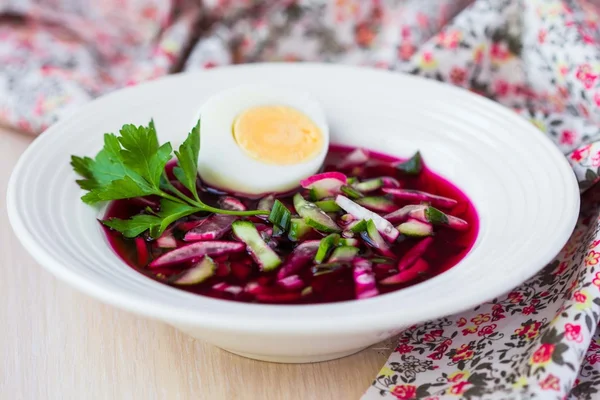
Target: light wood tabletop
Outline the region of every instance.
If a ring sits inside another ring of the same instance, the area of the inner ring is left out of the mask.
[[[162,323],[144,319],[101,303],[78,292],[56,279],[33,260],[17,240],[9,224],[6,209],[6,192],[9,176],[19,157],[33,139],[29,136],[0,128],[0,322],[0,400],[94,399],[304,399],[335,400],[358,399],[367,388],[385,361],[394,343],[390,340],[343,359],[315,364],[291,365],[266,363],[242,358],[191,338]]]

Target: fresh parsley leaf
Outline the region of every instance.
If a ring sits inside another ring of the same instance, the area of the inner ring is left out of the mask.
[[[99,187],[95,187],[82,197],[83,201],[88,204],[93,204],[102,201],[107,201],[131,198],[151,195],[157,193],[156,189],[150,186],[145,181],[134,181],[130,176],[126,176],[122,179],[113,181],[107,185]]]
[[[120,232],[126,237],[135,237],[149,230],[151,237],[156,238],[160,236],[168,226],[179,219],[203,210],[185,204],[179,203],[170,200],[162,199],[161,204],[160,211],[154,215],[140,214],[126,220],[114,218],[101,222],[105,225]]]
[[[175,153],[178,160],[178,167],[175,168],[173,172],[178,180],[187,188],[191,191],[195,199],[199,201],[196,184],[198,161],[200,146],[200,120],[199,120],[186,139]]]

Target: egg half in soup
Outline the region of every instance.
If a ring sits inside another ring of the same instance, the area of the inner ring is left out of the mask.
[[[200,114],[201,142],[198,171],[203,181],[208,185],[231,192],[253,195],[287,192],[299,186],[299,181],[318,172],[325,158],[329,144],[329,131],[323,111],[318,102],[307,93],[286,88],[257,85],[248,85],[227,90],[211,98],[201,107]]]

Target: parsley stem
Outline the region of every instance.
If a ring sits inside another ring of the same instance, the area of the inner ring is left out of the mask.
[[[238,216],[249,216],[264,215],[268,215],[270,212],[266,210],[255,210],[243,211],[227,210],[215,208],[204,204],[201,210],[221,214],[231,215]]]

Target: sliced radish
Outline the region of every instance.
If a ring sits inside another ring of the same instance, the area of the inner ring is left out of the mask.
[[[170,230],[168,230],[164,232],[163,233],[156,241],[157,246],[161,248],[176,248],[177,246],[177,241]]]
[[[392,276],[386,278],[380,281],[379,283],[384,285],[388,285],[404,283],[410,282],[416,278],[420,275],[427,273],[429,269],[429,264],[425,260],[421,259],[416,260],[413,265],[409,268],[398,273]]]
[[[236,198],[228,196],[226,196],[219,199],[219,204],[222,209],[236,211],[246,211],[246,207],[241,201]]]
[[[212,286],[212,289],[219,292],[224,292],[236,295],[242,292],[243,288],[239,286],[235,285],[231,285],[227,283],[223,282],[216,284]]]
[[[235,253],[244,251],[245,247],[243,243],[228,241],[202,241],[183,246],[164,254],[154,260],[150,263],[150,267],[156,268],[174,265],[183,263],[198,259],[206,255],[214,256],[222,254]]]
[[[439,225],[446,226],[452,229],[462,231],[467,230],[469,226],[468,222],[454,216],[448,215],[433,207],[429,206],[429,207],[420,208],[411,210],[408,215],[412,218],[435,225]]]
[[[418,259],[422,257],[433,241],[433,237],[427,237],[418,243],[406,253],[400,260],[397,267],[398,271],[401,272],[408,268]]]
[[[374,275],[369,261],[365,259],[356,259],[353,264],[353,276],[355,284],[356,299],[363,299],[372,297],[379,294],[376,284]]]
[[[365,150],[361,149],[356,149],[349,154],[338,164],[338,168],[344,168],[356,166],[361,165],[365,163],[369,160],[369,154]]]
[[[311,200],[318,200],[327,197],[333,196],[339,193],[341,186],[346,184],[347,178],[345,175],[339,172],[327,172],[325,173],[317,174],[300,181],[300,185],[304,188],[310,190],[311,196]]]
[[[425,205],[407,205],[391,213],[384,216],[385,220],[396,223],[405,221],[409,218],[409,214],[414,211],[424,210],[428,207]]]
[[[199,241],[219,239],[231,230],[232,223],[239,217],[221,214],[214,214],[209,217],[201,224],[195,228],[187,232],[184,238],[185,241]]]
[[[288,276],[295,274],[301,270],[305,266],[309,264],[317,253],[320,244],[320,240],[312,240],[310,241],[306,241],[297,246],[293,251],[285,263],[278,272],[277,276],[278,280],[281,280]]]
[[[296,290],[304,287],[304,282],[297,276],[299,275],[291,275],[277,281],[277,283],[281,286],[286,289],[292,290]]]
[[[149,253],[148,249],[147,244],[143,237],[136,237],[135,240],[136,249],[137,253],[137,260],[139,265],[142,266],[146,266],[148,262],[149,257]]]
[[[397,188],[401,187],[401,186],[400,182],[396,179],[392,177],[387,177],[387,176],[381,178],[383,182],[383,187],[386,188]]]
[[[391,188],[383,188],[382,191],[391,195],[399,199],[411,201],[427,202],[434,206],[437,206],[445,208],[449,208],[454,207],[457,203],[457,201],[453,199],[424,192],[423,191],[403,189]]]
[[[387,239],[392,242],[396,240],[400,233],[391,223],[374,212],[370,211],[349,199],[339,194],[336,198],[336,203],[343,209],[358,219],[367,220],[372,219],[378,231]]]

